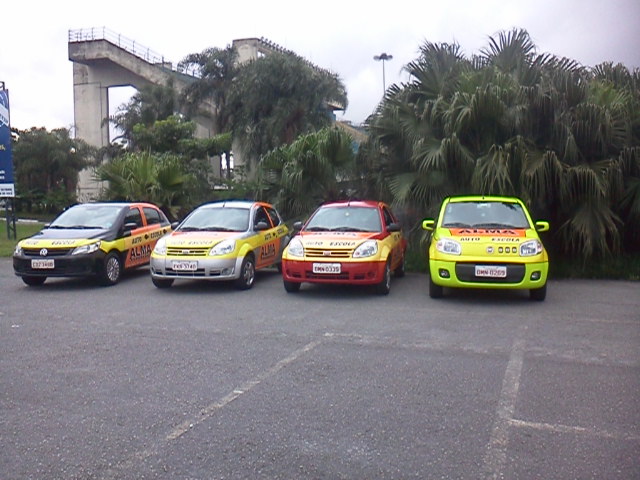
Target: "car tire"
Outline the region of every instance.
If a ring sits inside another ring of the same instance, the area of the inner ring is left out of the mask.
[[[282,273],[282,262],[278,262],[276,265],[276,266],[278,273]]]
[[[122,274],[122,262],[119,255],[115,252],[110,252],[105,258],[102,266],[98,274],[98,280],[101,285],[106,286],[111,286],[116,284],[120,281]]]
[[[284,280],[283,283],[286,292],[291,293],[298,293],[301,287],[301,283],[297,282],[291,282]]]
[[[401,261],[401,262],[398,266],[394,271],[394,276],[397,278],[401,278],[405,276],[405,258],[403,254]]]
[[[536,301],[544,301],[546,297],[546,293],[547,287],[546,282],[543,287],[535,289],[530,289],[530,299]]]
[[[164,279],[152,277],[152,282],[157,288],[162,289],[170,288],[172,285],[174,281],[174,279]]]
[[[26,285],[31,286],[38,286],[42,285],[46,281],[47,277],[41,276],[21,276],[22,280]]]
[[[383,277],[380,283],[375,286],[375,290],[378,295],[385,295],[389,294],[390,290],[391,282],[391,273],[390,260],[388,260],[385,265]]]
[[[255,262],[252,255],[247,255],[243,260],[241,265],[239,278],[235,280],[235,285],[237,289],[246,290],[252,288],[255,281],[256,270],[255,267]]]
[[[442,298],[444,293],[444,290],[442,286],[438,285],[435,284],[432,280],[431,275],[429,275],[429,296],[432,298]]]

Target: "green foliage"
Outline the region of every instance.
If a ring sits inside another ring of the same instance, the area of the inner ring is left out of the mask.
[[[549,241],[552,247],[570,257],[583,258],[606,257],[638,244],[640,227],[638,186],[640,153],[639,128],[640,94],[637,69],[633,74],[620,65],[603,64],[590,71],[569,60],[538,53],[526,30],[514,30],[498,34],[478,56],[466,60],[457,45],[424,43],[419,58],[405,67],[412,79],[410,83],[390,88],[383,102],[367,123],[372,136],[370,150],[376,153],[359,164],[376,169],[366,172],[363,179],[375,182],[382,196],[391,196],[395,205],[411,211],[433,212],[445,195],[473,193],[515,195],[524,199],[537,217],[551,220],[555,234]]]
[[[37,222],[23,223],[20,222],[16,223],[16,240],[7,238],[7,229],[6,220],[4,214],[0,219],[0,257],[8,257],[12,255],[19,240],[32,236],[43,228],[43,224]]]
[[[354,156],[351,137],[345,132],[335,127],[330,127],[315,133],[303,135],[289,145],[280,147],[265,155],[259,164],[259,178],[261,182],[261,190],[259,196],[273,202],[285,217],[294,217],[310,213],[321,203],[345,198],[347,194],[343,181],[348,179],[354,162]]]
[[[187,171],[181,158],[171,154],[129,153],[100,166],[97,170],[96,175],[98,180],[108,182],[104,196],[109,200],[136,201],[146,201],[159,205],[170,217],[175,218],[179,206],[189,204],[189,198],[185,195],[188,191],[188,185],[195,180]]]
[[[243,145],[243,154],[249,162],[280,146],[291,143],[300,135],[315,131],[330,125],[333,120],[327,102],[333,100],[346,106],[346,92],[344,86],[336,76],[323,71],[318,71],[299,58],[283,54],[271,54],[244,65],[239,68],[228,95],[228,104],[231,115],[231,124],[234,137]]]
[[[79,171],[91,163],[95,150],[81,140],[71,139],[68,129],[56,129],[49,132],[43,128],[33,128],[25,131],[18,131],[13,143],[13,160],[15,173],[17,200],[17,208],[29,211],[52,212],[59,211],[75,201],[75,193]]]

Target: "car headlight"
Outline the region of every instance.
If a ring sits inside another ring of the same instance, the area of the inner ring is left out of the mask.
[[[290,242],[287,247],[287,251],[290,256],[303,257],[304,255],[304,248],[302,243],[299,238],[295,238],[290,241]]]
[[[23,254],[23,250],[20,244],[21,243],[18,243],[15,248],[14,251],[14,255],[19,256],[20,256]]]
[[[167,251],[166,241],[164,238],[160,238],[157,242],[154,248],[153,253],[157,255],[163,256],[166,255]]]
[[[225,255],[230,253],[234,251],[236,246],[236,240],[224,240],[219,243],[212,248],[209,253],[210,256],[216,256]]]
[[[541,253],[543,249],[541,242],[538,240],[531,240],[521,244],[519,249],[520,253],[520,256],[532,256],[537,255]]]
[[[93,243],[76,247],[71,253],[72,255],[76,255],[89,254],[96,252],[99,248],[102,242],[98,241]]]
[[[353,258],[360,258],[369,257],[375,255],[378,251],[378,246],[376,240],[369,240],[364,242],[356,248],[353,254]]]
[[[436,242],[436,249],[440,252],[445,254],[456,255],[461,255],[462,249],[461,244],[451,239],[447,238],[443,238]]]

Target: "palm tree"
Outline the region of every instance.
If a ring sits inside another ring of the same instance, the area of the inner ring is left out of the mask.
[[[258,196],[272,201],[286,218],[310,214],[318,204],[347,197],[345,181],[350,178],[354,155],[351,137],[344,131],[335,127],[329,127],[320,131],[300,136],[293,143],[279,147],[263,156],[259,166],[259,178],[263,187]]]
[[[406,67],[412,78],[410,83],[390,88],[383,102],[368,122],[373,142],[379,146],[385,175],[381,180],[387,184],[396,203],[412,206],[432,214],[444,195],[469,193],[505,194],[522,196],[535,213],[550,218],[557,227],[559,246],[566,252],[587,258],[617,251],[621,245],[622,226],[638,212],[637,184],[627,178],[637,173],[638,105],[637,74],[631,74],[623,68],[604,65],[590,72],[573,61],[538,53],[526,31],[517,29],[490,38],[488,47],[469,60],[465,59],[456,45],[426,43],[421,49],[421,56]]]

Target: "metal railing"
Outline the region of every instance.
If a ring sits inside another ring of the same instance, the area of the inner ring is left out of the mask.
[[[92,28],[72,30],[68,30],[68,43],[74,43],[104,40],[152,64],[160,64],[172,70],[176,70],[171,61],[166,60],[164,56],[155,52],[131,39],[110,30],[105,27],[100,27],[96,28]]]

